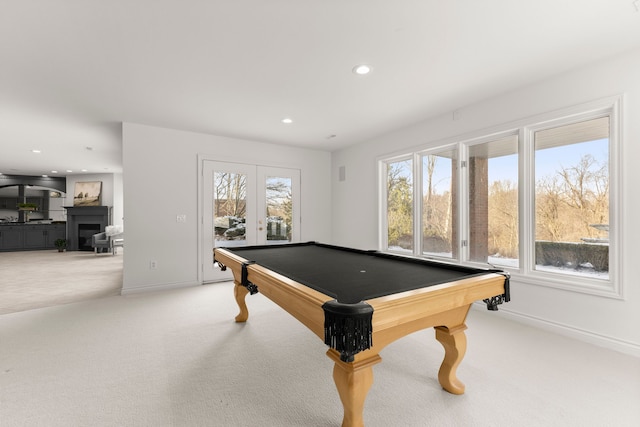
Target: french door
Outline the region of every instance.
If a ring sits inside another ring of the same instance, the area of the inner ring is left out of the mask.
[[[230,272],[221,272],[217,265],[213,265],[213,248],[218,247],[233,247],[237,246],[279,244],[300,241],[300,217],[299,210],[300,188],[300,171],[295,169],[278,168],[236,163],[202,160],[202,219],[201,223],[202,261],[202,274],[203,282],[231,280]]]

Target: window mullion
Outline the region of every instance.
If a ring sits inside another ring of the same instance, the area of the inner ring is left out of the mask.
[[[413,205],[414,249],[413,255],[420,256],[422,253],[423,240],[422,235],[423,226],[422,205],[423,183],[421,154],[415,153],[413,157],[414,195]]]
[[[459,152],[458,175],[457,197],[458,211],[458,222],[457,226],[459,231],[459,239],[454,243],[458,245],[459,261],[464,262],[469,261],[469,241],[470,237],[469,228],[470,223],[469,210],[469,162],[468,147],[464,144],[460,143],[458,147]]]
[[[535,156],[534,157],[533,131],[526,127],[519,130],[520,137],[522,142],[521,151],[519,158],[519,189],[521,196],[519,202],[519,207],[522,218],[519,225],[521,238],[520,255],[522,261],[520,267],[521,271],[528,273],[532,272],[535,261],[535,253],[534,249],[535,237],[535,181],[534,174],[535,166],[534,162]]]

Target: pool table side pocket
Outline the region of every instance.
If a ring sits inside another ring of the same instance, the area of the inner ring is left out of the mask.
[[[477,276],[400,293],[376,298],[366,301],[374,308],[374,329],[389,327],[433,314],[443,312],[487,298],[504,293],[504,276],[493,274]]]
[[[324,303],[333,299],[332,297],[312,289],[288,278],[256,264],[248,266],[248,279],[257,285],[260,293],[264,295],[297,319],[317,335],[320,339],[324,340],[324,311],[322,307]]]
[[[455,282],[438,285],[394,295],[376,298],[368,301],[374,310],[373,317],[373,346],[377,352],[390,343],[413,332],[430,327],[444,326],[450,328],[464,324],[469,308],[473,302],[504,292],[504,276],[491,274],[482,276],[470,278]]]

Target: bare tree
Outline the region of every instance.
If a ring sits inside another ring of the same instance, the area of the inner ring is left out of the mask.
[[[518,239],[519,234],[518,209],[518,190],[516,184],[509,180],[503,181],[493,181],[489,190],[489,198],[488,205],[489,213],[488,236],[489,240],[488,245],[489,252],[494,254],[499,253],[502,257],[518,258],[518,248],[519,244]]]
[[[428,155],[426,158],[426,167],[424,171],[426,176],[426,185],[427,189],[423,202],[425,207],[424,211],[424,220],[425,224],[430,224],[432,215],[431,201],[433,194],[433,176],[437,160],[436,156],[432,155]]]
[[[563,192],[557,176],[541,178],[536,185],[536,240],[541,240],[560,241],[566,232],[566,218],[561,215],[563,202]]]
[[[411,246],[411,242],[403,242],[403,238],[406,240],[413,235],[413,186],[411,172],[407,173],[407,162],[396,162],[387,165],[387,206],[388,244],[401,246],[407,249]]]
[[[582,225],[582,232],[589,236],[593,231],[589,224],[608,222],[608,207],[609,183],[607,166],[598,164],[597,160],[592,155],[588,154],[582,157],[577,165],[561,169],[558,174],[561,179],[563,191],[564,201],[574,214],[575,220]]]
[[[221,172],[214,173],[214,197],[216,201],[215,210],[215,217],[229,216],[244,217],[246,209],[246,175],[242,174]]]

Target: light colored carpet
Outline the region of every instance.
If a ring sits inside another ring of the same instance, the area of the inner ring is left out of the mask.
[[[119,295],[122,289],[123,249],[119,248],[118,254],[96,254],[85,251],[72,251],[60,253],[55,250],[38,251],[0,252],[0,314],[70,303],[108,296]]]
[[[28,426],[151,426],[155,427],[216,426],[340,426],[342,409],[331,375],[332,365],[320,340],[292,317],[261,295],[248,296],[250,319],[245,325],[232,321],[237,312],[230,282],[154,293],[110,297],[2,315],[0,319],[0,423],[1,427]],[[483,426],[640,426],[640,359],[593,346],[516,323],[491,312],[473,308],[468,319],[468,351],[457,373],[466,386],[466,394],[457,397],[442,390],[436,378],[443,351],[432,330],[421,331],[397,341],[382,352],[383,363],[374,366],[374,383],[366,401],[365,422],[368,427]]]

